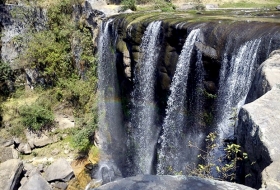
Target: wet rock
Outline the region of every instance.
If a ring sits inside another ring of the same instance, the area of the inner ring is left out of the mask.
[[[28,181],[23,184],[24,185],[20,187],[19,190],[52,190],[51,186],[48,183],[41,175],[37,173],[38,174],[35,174],[28,179]]]
[[[217,89],[215,83],[212,81],[204,81],[203,83],[205,88],[207,92],[215,93]]]
[[[267,60],[260,65],[256,73],[252,83],[251,87],[247,96],[246,103],[249,103],[255,100],[263,95],[270,90],[274,86],[278,84],[280,84],[280,51],[278,50],[272,52]]]
[[[23,170],[23,162],[17,159],[11,159],[0,164],[0,189],[3,190],[14,190],[15,188],[18,184],[20,180],[20,176]]]
[[[18,148],[18,151],[23,154],[30,154],[31,153],[31,149],[29,144],[27,143],[21,143]]]
[[[252,188],[244,186],[239,184],[219,181],[199,178],[197,177],[175,176],[170,176],[138,175],[140,176],[131,177],[112,182],[96,188],[89,188],[89,190],[121,190],[125,189],[134,190],[159,190],[157,189],[165,190],[181,190],[185,189],[200,190],[204,189],[211,190],[229,189],[242,190],[252,190]]]
[[[243,150],[248,154],[248,164],[243,166],[243,172],[241,181],[244,181],[246,185],[259,189],[261,187],[269,189],[280,189],[280,141],[279,137],[280,109],[280,88],[274,87],[271,90],[261,97],[253,102],[243,106],[239,114],[238,124],[236,133],[237,137],[237,143],[241,145]],[[249,178],[244,176],[249,175]]]
[[[62,181],[66,182],[68,181],[72,178],[73,174],[73,171],[69,163],[64,159],[59,159],[56,161],[47,168],[45,172],[45,179],[50,182],[60,180],[58,181]]]
[[[203,54],[204,55],[211,58],[215,59],[219,58],[218,57],[217,51],[213,48],[204,44],[200,42],[195,42],[195,45]]]

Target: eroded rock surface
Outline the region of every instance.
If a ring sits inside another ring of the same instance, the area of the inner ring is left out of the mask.
[[[22,172],[23,168],[23,162],[17,159],[12,159],[10,160],[9,160],[0,164],[0,189],[3,190],[14,190],[18,184],[20,180],[20,176]],[[2,152],[1,153],[2,155]]]
[[[25,182],[22,187],[19,188],[19,190],[52,190],[51,186],[48,183],[40,174],[37,173],[33,175],[28,179],[29,180]]]
[[[243,167],[243,184],[256,188],[260,188],[261,187],[269,189],[280,189],[280,140],[279,135],[280,125],[280,91],[279,87],[273,87],[272,90],[253,102],[243,106],[239,114],[239,118],[237,130],[238,144],[240,144],[244,150],[248,155],[248,161]]]

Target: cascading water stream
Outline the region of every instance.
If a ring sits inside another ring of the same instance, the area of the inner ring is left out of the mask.
[[[116,62],[115,63],[116,57],[115,52],[112,51],[112,47],[115,47],[115,40],[117,39],[116,35],[112,37],[113,29],[110,29],[110,24],[112,24],[113,19],[111,19],[101,25],[100,31],[101,31],[98,44],[99,51],[98,54],[99,58],[98,71],[98,117],[98,144],[101,150],[101,158],[102,162],[99,163],[99,167],[101,172],[108,171],[110,172],[110,179],[113,180],[117,177],[121,177],[121,172],[118,170],[123,168],[123,162],[125,162],[125,135],[123,127],[122,118],[122,110],[118,85]],[[95,174],[98,176],[103,176],[106,174]],[[105,167],[106,171],[101,169]],[[110,165],[111,169],[107,169]],[[114,174],[113,176],[112,171]]]
[[[244,105],[246,97],[250,88],[253,78],[253,74],[256,69],[256,61],[258,49],[261,41],[262,40],[258,39],[246,42],[245,44],[240,47],[235,55],[234,54],[229,62],[225,53],[224,58],[220,72],[220,77],[217,104],[216,128],[217,132],[217,148],[213,151],[214,160],[218,160],[220,158],[224,155],[224,150],[223,141],[226,139],[232,139],[234,134],[234,128],[236,124],[236,120],[241,107]]]
[[[155,74],[160,48],[160,43],[159,39],[161,26],[161,21],[156,21],[149,24],[144,34],[140,48],[140,55],[139,62],[136,66],[134,74],[134,89],[132,93],[132,100],[133,106],[131,123],[132,129],[132,135],[130,143],[134,152],[133,159],[133,170],[135,170],[131,172],[135,175],[138,174],[151,174],[152,172],[154,157],[155,148],[159,131],[155,121],[156,119],[154,94],[155,78]]]
[[[189,163],[193,161],[193,154],[190,149],[187,153],[186,151],[188,148],[188,140],[194,140],[192,137],[193,134],[184,132],[187,126],[185,126],[186,120],[186,112],[184,104],[185,105],[188,76],[192,52],[196,39],[200,32],[200,29],[196,29],[191,31],[186,40],[179,58],[174,76],[172,80],[171,87],[171,93],[168,99],[166,111],[166,116],[164,120],[163,127],[163,133],[161,137],[161,149],[159,150],[159,154],[157,172],[159,174],[174,174],[183,170],[183,167],[188,165]],[[199,135],[194,137],[199,141]]]

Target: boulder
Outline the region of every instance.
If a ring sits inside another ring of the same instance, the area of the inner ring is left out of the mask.
[[[280,10],[280,5],[276,6],[276,8],[279,12]]]
[[[52,184],[51,183],[53,190],[66,190],[68,185],[66,184],[68,183],[62,182],[56,182]]]
[[[52,143],[54,141],[44,134],[40,134],[34,133],[30,131],[27,131],[26,133],[26,137],[31,148],[34,147],[43,147],[47,145]]]
[[[25,182],[19,189],[20,190],[52,190],[51,186],[48,183],[40,174],[37,173],[35,174],[28,179],[29,180]]]
[[[218,7],[218,5],[216,4],[206,4],[205,7],[207,9],[217,9]]]
[[[145,190],[181,190],[185,189],[198,190],[204,190],[202,189],[213,190],[231,189],[238,190],[252,190],[252,188],[244,186],[239,184],[206,179],[196,177],[176,176],[168,176],[146,175],[141,175],[122,179],[117,181],[111,182],[102,186],[93,189],[89,188],[88,190],[121,190],[125,189],[134,190],[140,190],[138,189]]]
[[[194,9],[195,9],[195,5],[194,4],[186,3],[188,4],[183,4],[176,8],[176,10],[181,11],[189,10]]]
[[[12,148],[10,147],[0,147],[0,153],[1,151],[0,158],[0,163],[3,162],[4,162],[11,159],[17,159],[18,157],[18,152]]]
[[[247,96],[246,103],[249,103],[255,100],[263,95],[270,90],[274,85],[279,84],[280,84],[280,51],[278,50],[272,52],[267,60],[260,65],[256,73],[252,83],[251,87]]]
[[[216,59],[218,58],[218,54],[216,50],[217,49],[215,49],[200,42],[195,42],[195,45],[203,54],[204,55],[211,58]]]
[[[240,111],[239,116],[238,125],[236,130],[237,142],[248,155],[248,159],[244,165],[242,173],[243,179],[241,179],[244,184],[255,188],[280,189],[280,137],[279,139],[280,129],[280,91],[279,87],[273,87],[272,90],[253,102],[245,105]]]
[[[64,159],[59,159],[56,161],[47,168],[45,172],[45,179],[50,182],[55,181],[62,181],[66,182],[70,180],[71,179],[73,175],[73,171],[70,164]]]
[[[3,145],[1,146],[7,147],[11,147],[9,146],[14,145],[14,140],[12,139],[8,140],[7,140],[1,143]]]
[[[30,154],[31,152],[31,148],[29,144],[30,143],[21,143],[18,148],[18,151],[23,154]]]
[[[23,170],[23,162],[17,159],[11,159],[0,164],[0,189],[3,190],[14,190],[20,181],[20,176]]]

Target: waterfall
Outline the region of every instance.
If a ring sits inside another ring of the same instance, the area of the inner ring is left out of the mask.
[[[118,170],[123,168],[123,165],[125,153],[125,133],[123,128],[122,117],[122,110],[118,85],[117,73],[116,64],[116,53],[111,49],[115,47],[117,37],[115,33],[110,25],[114,21],[111,19],[101,25],[100,32],[101,30],[98,45],[99,50],[98,55],[99,60],[98,69],[98,114],[98,131],[97,135],[98,139],[98,144],[101,150],[101,158],[102,162],[99,163],[101,169],[105,167],[107,171],[110,171],[110,179],[112,180],[118,176],[112,176],[112,170],[114,170],[114,174],[121,174]],[[108,169],[108,167],[114,165],[113,169]]]
[[[186,40],[179,58],[174,76],[172,80],[171,87],[171,93],[168,99],[166,111],[166,116],[164,120],[163,127],[163,133],[161,137],[161,149],[159,150],[159,154],[157,172],[159,174],[175,174],[184,170],[183,166],[184,167],[188,165],[192,161],[194,157],[191,148],[187,152],[188,146],[188,140],[196,140],[200,139],[199,135],[194,138],[193,133],[186,133],[185,130],[186,117],[187,111],[185,107],[187,85],[190,63],[192,52],[196,39],[200,32],[200,29],[196,29],[191,31]]]
[[[205,72],[202,61],[202,53],[203,52],[199,51],[197,53],[197,58],[195,70],[195,78],[194,93],[192,94],[192,98],[193,100],[191,105],[192,113],[192,121],[191,125],[195,128],[197,129],[201,128],[201,125],[203,121],[203,116],[204,100],[204,96],[203,91],[204,87],[203,83]]]
[[[139,62],[136,66],[134,73],[134,88],[132,94],[132,102],[133,106],[131,120],[132,131],[131,135],[132,135],[130,145],[134,152],[133,157],[133,174],[151,174],[152,172],[155,149],[159,132],[159,130],[155,123],[156,115],[154,95],[155,78],[155,74],[160,48],[159,36],[160,36],[161,21],[156,21],[149,24],[144,34],[140,48],[140,55]]]
[[[232,57],[229,62],[226,54],[225,53],[220,72],[219,90],[218,93],[217,104],[216,127],[218,136],[217,139],[217,148],[214,152],[214,159],[216,160],[221,157],[224,153],[223,141],[226,139],[233,139],[234,129],[240,108],[244,105],[246,97],[250,88],[253,78],[253,74],[256,68],[255,64],[257,56],[258,49],[261,41],[259,38],[255,40],[246,42],[245,44],[241,46],[238,50]]]

